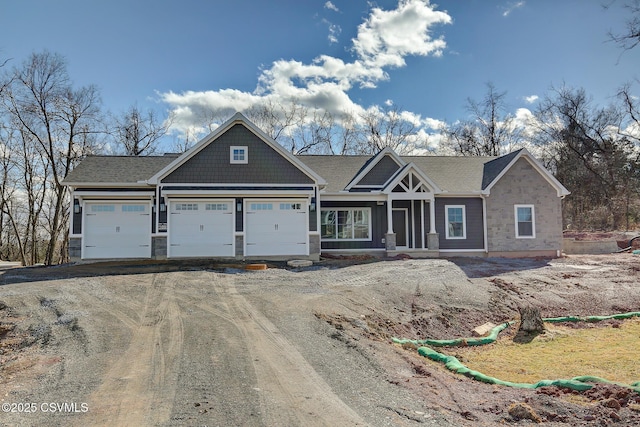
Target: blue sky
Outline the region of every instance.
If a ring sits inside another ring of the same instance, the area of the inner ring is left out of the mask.
[[[77,85],[94,84],[100,88],[105,109],[117,113],[133,104],[163,112],[176,111],[175,131],[197,127],[201,110],[242,109],[254,102],[295,99],[328,109],[335,114],[394,105],[430,132],[441,121],[449,123],[466,118],[466,98],[481,99],[489,81],[500,91],[507,91],[506,101],[513,114],[535,109],[535,97],[543,98],[551,86],[583,87],[599,104],[606,104],[623,83],[640,78],[640,48],[623,53],[619,47],[607,41],[607,31],[622,31],[627,14],[621,0],[605,11],[601,5],[612,0],[440,0],[436,5],[425,0],[268,0],[203,1],[129,0],[90,1],[82,0],[0,0],[0,59],[12,59],[5,68],[19,65],[29,54],[46,49],[66,56],[71,77]]]

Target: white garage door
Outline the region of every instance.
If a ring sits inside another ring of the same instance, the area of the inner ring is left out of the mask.
[[[123,258],[151,258],[151,228],[150,203],[140,202],[121,203],[117,202],[86,202],[84,209],[84,218],[83,222],[84,238],[83,258],[88,259]]]
[[[233,211],[234,201],[230,200],[174,200],[170,201],[170,216],[168,224],[169,232],[169,257],[199,257],[222,256],[234,256],[234,232],[235,228]]]
[[[245,255],[250,256],[308,255],[308,217],[306,201],[294,200],[247,200],[245,206]]]

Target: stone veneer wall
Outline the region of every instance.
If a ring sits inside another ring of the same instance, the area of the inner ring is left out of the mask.
[[[561,200],[553,186],[535,170],[529,161],[521,157],[492,188],[489,196],[486,201],[487,217],[487,236],[489,252],[499,252],[556,251],[562,248],[562,221]],[[534,205],[535,219],[535,238],[516,238],[515,231],[516,226],[514,208],[514,204],[529,204]]]
[[[153,236],[152,239],[152,257],[158,259],[162,259],[167,257],[167,236]]]
[[[320,235],[318,234],[310,234],[309,237],[309,257],[313,259],[319,259],[319,258],[321,251]]]
[[[77,238],[71,237],[73,238],[69,238],[69,246],[68,244],[69,258],[73,261],[77,261],[81,259],[81,250],[82,240],[81,238]]]
[[[244,245],[244,236],[242,235],[236,235],[235,238],[235,254],[236,258],[242,258],[244,254],[243,255]]]

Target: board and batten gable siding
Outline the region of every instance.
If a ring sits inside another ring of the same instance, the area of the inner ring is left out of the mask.
[[[355,185],[365,185],[374,186],[378,185],[380,186],[387,182],[387,181],[400,167],[390,156],[386,155]]]
[[[501,178],[491,189],[486,201],[488,248],[489,252],[557,251],[561,249],[562,239],[562,222],[561,199],[557,194],[557,190],[524,158],[520,158]],[[516,238],[515,228],[516,224],[514,209],[515,204],[533,205],[535,214],[535,238]]]
[[[479,249],[484,249],[483,213],[482,202],[482,198],[443,198],[435,199],[435,211],[436,231],[439,235],[439,249]],[[446,239],[446,217],[445,206],[450,205],[465,205],[466,227],[466,239]]]
[[[243,125],[236,124],[168,175],[162,179],[162,183],[231,184],[314,184],[314,181],[297,167]],[[247,147],[248,164],[230,164],[230,146],[238,146]]]
[[[371,232],[372,236],[370,241],[343,241],[337,240],[325,241],[321,241],[321,250],[332,249],[338,250],[343,249],[362,249],[364,252],[367,249],[384,249],[385,245],[382,241],[387,230],[387,218],[385,205],[377,205],[377,202],[363,202],[333,201],[322,201],[322,209],[357,208],[371,208]]]

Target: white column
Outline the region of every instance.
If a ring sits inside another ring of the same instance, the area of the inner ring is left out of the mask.
[[[392,212],[392,200],[390,196],[391,195],[387,196],[387,209],[388,225],[388,229],[387,234],[392,234],[394,233],[393,229]]]
[[[425,206],[424,208],[425,201],[421,200],[420,208],[421,218],[421,247],[424,251],[425,247],[425,241],[426,237],[425,228]]]
[[[317,188],[313,191],[315,191],[316,209],[316,220],[317,224],[316,225],[317,231],[320,236],[320,241],[322,236],[321,231],[321,211],[320,209],[321,205],[320,196],[320,192]]]
[[[414,200],[410,200],[411,206],[411,229],[412,233],[411,234],[411,239],[412,237],[410,248],[411,248],[415,249],[417,246],[415,236],[416,236],[415,229],[415,202]]]
[[[432,197],[429,202],[430,208],[430,233],[432,234],[436,233],[435,220],[435,199],[436,198]]]

